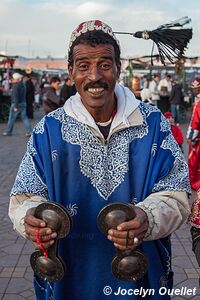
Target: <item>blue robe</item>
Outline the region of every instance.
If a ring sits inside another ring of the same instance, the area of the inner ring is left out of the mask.
[[[142,279],[136,282],[126,282],[115,279],[111,272],[111,262],[116,253],[115,247],[99,230],[97,226],[97,216],[100,210],[108,204],[114,202],[137,203],[144,200],[147,196],[154,192],[168,190],[189,191],[189,183],[187,165],[179,148],[172,135],[167,121],[160,112],[153,106],[141,103],[139,107],[144,120],[142,125],[126,128],[118,132],[113,133],[108,144],[103,145],[92,132],[89,127],[66,114],[62,107],[44,117],[34,128],[33,135],[28,143],[27,150],[20,166],[16,180],[11,193],[13,195],[26,192],[36,194],[44,197],[50,201],[54,201],[65,206],[73,219],[73,227],[69,236],[59,241],[59,247],[58,252],[66,264],[66,273],[62,280],[54,284],[45,282],[35,277],[35,286],[37,299],[51,299],[51,295],[58,300],[66,300],[141,299],[143,294],[133,295],[134,289],[141,288],[150,292],[145,299],[160,299],[159,288],[163,287],[172,288],[171,251],[170,236],[159,240],[143,242],[139,248],[144,252],[148,260],[148,272]],[[113,292],[109,297],[103,294],[104,286],[110,286]],[[132,295],[126,295],[123,289],[123,295],[115,295],[120,288],[132,291]],[[163,295],[162,300],[171,298],[167,295]]]

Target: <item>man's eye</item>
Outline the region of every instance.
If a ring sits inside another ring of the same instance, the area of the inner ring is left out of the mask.
[[[110,69],[111,65],[107,63],[103,63],[105,64],[102,64],[101,68],[102,66],[102,69],[106,70]]]
[[[80,64],[78,68],[80,69],[78,70],[87,70],[88,69],[88,65],[86,64]]]

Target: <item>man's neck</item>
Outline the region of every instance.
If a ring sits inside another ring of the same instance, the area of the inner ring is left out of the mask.
[[[108,121],[114,118],[115,115],[117,111],[117,102],[115,101],[114,105],[109,109],[107,108],[103,110],[98,110],[100,111],[95,110],[94,112],[91,112],[91,114],[93,117],[96,123],[99,122],[99,123],[103,123]]]
[[[92,116],[96,123],[103,123],[108,121],[113,118],[117,111],[117,100],[116,96],[114,96],[114,100],[112,104],[110,106],[102,107],[98,109],[96,108],[92,109],[90,106],[89,110],[86,106],[86,108]]]

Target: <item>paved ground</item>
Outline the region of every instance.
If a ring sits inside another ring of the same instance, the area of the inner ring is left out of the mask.
[[[0,159],[1,163],[0,174],[1,181],[0,182],[0,252],[0,299],[7,300],[29,299],[30,300],[35,299],[32,284],[32,271],[29,264],[29,259],[30,255],[33,251],[33,248],[30,242],[25,240],[19,236],[13,231],[11,222],[8,217],[8,197],[15,178],[18,167],[26,147],[27,139],[24,134],[24,129],[21,122],[17,122],[14,129],[14,133],[12,137],[4,137],[0,136]],[[173,267],[175,274],[175,288],[182,288],[184,287],[192,289],[197,288],[197,292],[194,295],[176,296],[172,298],[176,300],[183,299],[200,299],[200,291],[198,287],[198,279],[200,272],[191,248],[191,241],[188,224],[184,224],[181,228],[174,233],[172,237],[173,251]],[[33,124],[41,118],[42,114],[37,112]],[[0,134],[5,128],[5,124],[0,124]],[[183,131],[186,130],[187,124],[182,124]],[[187,151],[185,145],[185,154]]]

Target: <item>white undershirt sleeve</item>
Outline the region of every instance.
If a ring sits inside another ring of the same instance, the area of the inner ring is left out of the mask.
[[[172,191],[163,191],[150,194],[143,202],[139,202],[139,203],[135,205],[141,208],[147,213],[149,223],[149,227],[145,235],[144,240],[148,241],[151,240],[156,240],[165,237],[169,235],[180,227],[182,223],[186,220],[190,212],[190,208],[188,200],[188,196],[186,192]]]
[[[36,207],[40,204],[47,201],[47,199],[37,195],[27,193],[23,193],[13,196],[12,195],[10,199],[9,210],[9,216],[13,224],[13,228],[17,231],[19,232],[19,234],[26,238],[24,223],[24,218],[28,209],[35,207]]]

